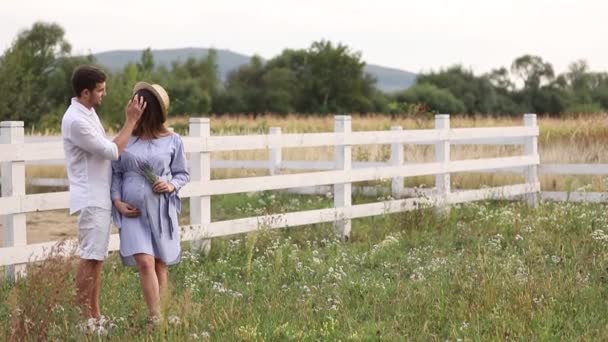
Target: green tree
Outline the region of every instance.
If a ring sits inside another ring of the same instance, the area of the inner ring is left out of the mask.
[[[446,89],[442,89],[432,84],[422,83],[413,86],[400,93],[395,96],[396,100],[401,103],[417,105],[424,105],[430,112],[439,113],[460,114],[465,112],[466,108],[465,104]]]
[[[213,98],[217,95],[219,84],[219,79],[217,75],[217,56],[216,52],[212,50],[205,57],[197,59],[193,58],[187,59],[184,63],[174,62],[166,80],[166,88],[171,97],[171,112],[180,114],[185,113],[195,114],[208,113],[212,110]],[[160,75],[166,73],[161,70]]]
[[[587,62],[583,60],[579,60],[570,64],[567,72],[559,77],[563,80],[560,84],[561,89],[564,89],[567,93],[568,106],[565,110],[566,113],[594,113],[601,112],[608,107],[606,106],[608,97],[608,85],[606,81],[606,74],[590,72]]]
[[[498,110],[495,105],[497,100],[495,88],[490,80],[486,77],[481,77],[475,76],[471,70],[468,70],[459,65],[455,65],[439,72],[433,72],[418,75],[417,80],[417,84],[432,84],[439,88],[447,90],[457,99],[463,103],[465,107],[462,113],[494,113]]]
[[[142,53],[140,61],[137,65],[138,71],[143,74],[150,73],[154,71],[155,64],[154,59],[153,52],[152,54],[151,48],[146,48]]]
[[[369,112],[374,110],[376,96],[374,86],[375,80],[364,73],[364,66],[359,53],[351,52],[347,46],[340,44],[336,45],[327,41],[314,42],[307,50],[285,50],[278,56],[265,63],[258,57],[254,57],[249,63],[229,75],[225,93],[218,98],[217,112],[226,112],[236,110],[257,113],[273,112],[284,113],[295,111],[303,113]]]
[[[234,102],[230,104],[223,102],[219,102],[223,107],[218,112],[250,112],[255,114],[259,114],[268,112],[284,114],[294,111],[295,105],[295,100],[298,92],[296,76],[292,70],[286,66],[274,64],[265,65],[260,57],[254,56],[248,64],[241,67],[235,71],[229,74],[226,84],[226,94],[225,99],[232,98]],[[239,100],[234,101],[237,97]]]
[[[594,103],[598,103],[601,107],[603,111],[608,111],[608,73],[604,72],[599,72],[592,74],[592,81],[591,81],[593,85],[592,90],[592,96]]]
[[[558,114],[563,112],[567,104],[567,94],[563,88],[562,84],[563,78],[556,77],[552,66],[549,62],[545,62],[540,56],[524,55],[515,59],[511,66],[511,72],[517,76],[523,84],[522,88],[513,92],[512,97],[515,101],[519,103],[523,110],[527,112],[532,112],[540,114]]]
[[[525,55],[515,59],[511,67],[511,71],[520,78],[524,85],[524,90],[538,90],[542,85],[551,81],[555,76],[553,68],[551,64],[544,61],[540,56]]]
[[[498,90],[505,94],[515,89],[515,85],[511,79],[509,72],[505,67],[500,67],[502,68],[495,69],[485,76],[494,86]]]
[[[225,86],[225,90],[220,98],[218,98],[217,103],[214,107],[214,111],[220,113],[238,113],[249,112],[257,114],[264,110],[263,105],[264,101],[262,98],[263,93],[262,84],[262,79],[264,71],[263,60],[258,56],[253,56],[248,64],[244,65],[229,73]]]
[[[310,107],[301,109],[323,113],[338,112],[366,112],[373,110],[370,99],[375,80],[363,73],[365,64],[361,59],[361,53],[353,52],[345,45],[339,44],[335,47],[330,41],[319,41],[312,44],[308,51],[309,58],[308,63],[312,81],[308,84],[311,88],[305,89],[304,95],[310,100]]]
[[[282,114],[286,114],[295,111],[294,101],[295,93],[297,86],[297,80],[294,74],[290,69],[284,68],[272,68],[265,72],[261,80],[265,90],[264,99],[264,106],[269,112]]]
[[[60,105],[64,105],[66,100],[64,96],[60,97],[48,96],[55,92],[57,84],[66,78],[66,60],[71,50],[70,44],[64,39],[64,31],[59,25],[52,23],[37,22],[29,29],[20,32],[14,42],[4,53],[0,61],[0,120],[23,120],[29,126],[39,121],[42,116],[56,110]],[[65,89],[64,85],[59,89]]]
[[[310,55],[308,51],[304,49],[292,50],[294,49],[284,49],[281,54],[268,61],[266,65],[267,70],[279,69],[284,70],[289,70],[290,75],[289,78],[293,79],[293,82],[286,82],[282,84],[289,94],[290,107],[295,111],[304,113],[319,112],[311,107],[307,90],[312,88],[313,76],[310,67]]]

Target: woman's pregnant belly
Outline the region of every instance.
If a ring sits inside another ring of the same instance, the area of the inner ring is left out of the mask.
[[[130,176],[123,179],[122,193],[122,197],[123,201],[142,210],[145,202],[145,197],[153,194],[152,187],[143,176]]]

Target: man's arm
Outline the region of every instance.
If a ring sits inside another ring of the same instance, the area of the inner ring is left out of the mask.
[[[146,106],[144,99],[136,96],[128,102],[125,113],[126,121],[118,135],[111,141],[101,134],[89,123],[83,120],[75,120],[70,127],[70,136],[73,142],[79,147],[89,152],[100,156],[108,160],[117,160],[119,155],[123,152],[134,129]]]
[[[74,120],[70,127],[70,137],[73,143],[80,148],[90,153],[101,156],[103,158],[109,160],[118,160],[119,152],[116,144],[108,140],[89,123],[83,120]]]

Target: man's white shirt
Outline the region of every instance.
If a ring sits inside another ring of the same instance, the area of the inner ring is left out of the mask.
[[[95,110],[86,108],[73,97],[70,104],[63,117],[61,127],[68,174],[70,198],[70,215],[86,207],[98,207],[111,210],[110,188],[112,175],[111,166],[111,160],[117,160],[119,156],[117,144],[107,139],[104,129]]]

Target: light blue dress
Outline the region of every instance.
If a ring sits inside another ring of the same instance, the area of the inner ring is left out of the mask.
[[[169,265],[179,263],[181,254],[180,239],[180,231],[178,223],[178,216],[181,209],[181,204],[178,192],[189,180],[184,149],[181,137],[177,133],[155,139],[142,139],[135,137],[131,137],[125,150],[117,161],[112,162],[112,177],[111,194],[112,200],[118,199],[138,208],[142,214],[138,217],[131,218],[124,216],[113,206],[112,214],[114,223],[119,229],[120,243],[120,253],[123,263],[130,266],[136,265],[133,255],[140,253],[151,255]],[[151,184],[144,177],[141,171],[141,165],[147,163],[154,169],[154,173],[162,179],[167,180],[175,186],[175,190],[171,193],[153,193]]]

